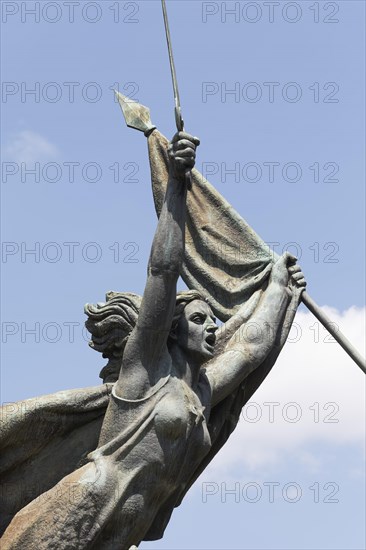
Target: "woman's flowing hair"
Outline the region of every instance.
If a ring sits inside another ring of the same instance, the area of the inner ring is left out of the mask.
[[[106,296],[106,302],[94,305],[85,304],[84,311],[88,318],[85,325],[91,336],[91,340],[89,344],[91,348],[101,353],[104,358],[108,359],[107,365],[101,370],[100,375],[104,383],[109,382],[115,382],[118,378],[120,368],[124,350],[129,336],[136,324],[141,304],[142,297],[133,293],[127,293],[109,292]],[[200,293],[194,290],[180,292],[177,294],[175,310],[172,323],[172,331],[176,328],[180,317],[184,309],[188,303],[194,300],[204,300]]]

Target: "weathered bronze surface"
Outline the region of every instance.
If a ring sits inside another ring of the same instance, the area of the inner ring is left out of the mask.
[[[236,425],[242,408],[270,371],[287,337],[305,282],[301,269],[289,254],[274,260],[265,244],[203,177],[193,169],[199,140],[188,134],[178,133],[170,143],[152,126],[147,108],[120,102],[129,125],[147,134],[154,197],[159,219],[152,245],[145,290],[142,297],[131,293],[109,293],[105,304],[86,306],[87,326],[92,335],[91,346],[109,360],[101,373],[104,382],[101,387],[67,391],[27,401],[17,408],[23,414],[7,416],[2,435],[2,479],[14,487],[11,494],[2,495],[3,549],[127,549],[143,540],[161,539],[174,507],[179,505],[188,489],[226,441]],[[177,294],[176,286],[180,273],[191,290]],[[192,190],[187,192],[186,172],[192,172]],[[219,329],[214,314],[225,322]],[[238,251],[237,235],[244,246]],[[26,438],[31,428],[34,434],[32,439]]]

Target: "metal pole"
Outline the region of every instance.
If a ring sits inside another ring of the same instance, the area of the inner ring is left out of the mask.
[[[179,132],[184,131],[184,123],[182,118],[178,85],[174,61],[171,39],[170,33],[167,13],[165,0],[161,0],[166,36],[170,66],[172,79],[174,96],[175,104],[175,116],[177,131]]]
[[[354,347],[349,340],[345,337],[341,331],[335,328],[335,324],[328,317],[306,292],[302,292],[302,301],[313,314],[322,324],[326,329],[341,346],[366,375],[366,364],[365,359],[361,355]]]
[[[184,132],[184,122],[182,117],[178,84],[177,80],[175,67],[170,33],[167,13],[165,0],[161,0],[162,4],[162,8],[167,42],[169,58],[172,79],[174,95],[175,105],[175,118],[177,130],[179,132]],[[187,189],[190,190],[192,186],[192,180],[191,171],[187,170],[185,174],[185,178]]]

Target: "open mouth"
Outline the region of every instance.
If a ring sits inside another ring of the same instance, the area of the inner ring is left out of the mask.
[[[216,338],[215,334],[209,334],[205,339],[205,341],[209,346],[213,347],[215,343],[216,339]]]

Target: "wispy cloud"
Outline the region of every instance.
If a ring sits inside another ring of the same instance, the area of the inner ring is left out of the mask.
[[[30,130],[22,130],[11,137],[11,139],[5,145],[2,152],[3,159],[7,161],[20,163],[23,162],[27,164],[38,162],[56,161],[60,155],[60,150],[43,136]]]
[[[259,474],[286,464],[289,456],[301,463],[303,468],[311,472],[317,471],[325,466],[314,451],[316,445],[320,443],[334,449],[344,446],[355,445],[362,449],[365,439],[365,376],[360,370],[310,313],[301,311],[296,315],[294,328],[287,343],[271,373],[244,409],[236,431],[210,467],[210,474],[224,474],[239,466]],[[325,307],[325,311],[341,330],[362,353],[365,341],[365,308],[353,307],[342,313],[333,308]]]

